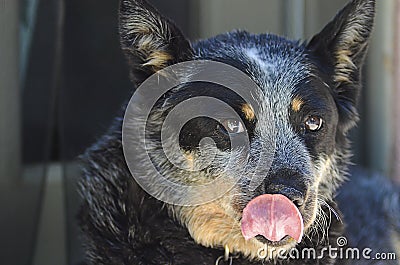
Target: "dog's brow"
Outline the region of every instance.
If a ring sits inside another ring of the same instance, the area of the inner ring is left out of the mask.
[[[255,116],[254,110],[253,110],[252,106],[246,103],[242,105],[242,111],[244,114],[246,119],[250,121],[254,120]]]
[[[292,101],[292,110],[296,112],[300,111],[301,107],[305,104],[304,103],[303,99],[298,96],[296,96]]]

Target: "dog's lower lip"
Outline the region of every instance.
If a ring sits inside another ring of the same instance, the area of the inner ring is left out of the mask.
[[[267,244],[269,246],[275,247],[287,245],[291,240],[294,240],[289,236],[285,236],[282,240],[275,242],[271,241],[267,239],[263,236],[259,235],[258,234],[255,238],[262,243]]]

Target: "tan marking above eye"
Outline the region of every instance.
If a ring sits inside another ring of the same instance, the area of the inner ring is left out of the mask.
[[[254,120],[255,116],[254,110],[251,105],[246,103],[242,105],[242,111],[244,114],[246,119],[250,121]]]
[[[300,111],[301,107],[304,105],[304,101],[299,97],[295,97],[292,101],[292,110],[296,112]]]

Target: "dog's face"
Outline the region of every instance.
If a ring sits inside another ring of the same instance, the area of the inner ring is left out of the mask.
[[[149,119],[148,136],[155,146],[160,143],[160,126],[169,112],[180,103],[195,97],[206,96],[222,100],[235,110],[237,115],[221,115],[216,119],[201,116],[192,119],[185,124],[179,133],[180,150],[184,161],[192,170],[172,170],[169,161],[159,148],[154,148],[150,154],[160,170],[169,177],[192,183],[203,183],[222,175],[233,181],[233,188],[212,202],[195,206],[168,206],[172,215],[186,227],[196,242],[205,246],[227,248],[255,259],[264,244],[287,250],[295,246],[302,236],[312,237],[313,231],[318,230],[325,231],[327,223],[321,208],[330,202],[337,186],[342,180],[348,156],[346,134],[357,120],[356,106],[360,85],[360,70],[365,54],[374,16],[374,0],[353,0],[318,34],[307,45],[269,34],[253,35],[246,32],[234,32],[220,35],[191,45],[174,25],[143,1],[122,0],[120,26],[122,47],[128,59],[133,80],[138,86],[151,75],[172,64],[185,61],[206,59],[225,63],[237,68],[249,76],[261,89],[256,95],[259,108],[255,107],[233,91],[219,85],[207,83],[195,83],[183,84],[165,94],[155,105]],[[282,220],[272,220],[284,230],[284,237],[277,237],[276,233],[260,227],[263,207],[268,211],[272,207],[289,212],[295,232],[288,230]],[[212,139],[216,150],[212,164],[202,168],[202,157],[207,156],[207,143],[199,149],[203,139]],[[244,166],[242,149],[231,145],[231,139],[245,135],[248,140],[249,149]],[[257,186],[249,189],[249,176],[254,174],[254,167],[257,167]],[[265,150],[269,148],[274,145],[272,158],[268,163],[263,161]],[[274,196],[268,197],[264,195],[282,194],[287,200]]]

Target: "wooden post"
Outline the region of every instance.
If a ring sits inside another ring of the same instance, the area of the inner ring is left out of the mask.
[[[389,177],[394,164],[393,149],[395,142],[394,128],[395,124],[394,120],[393,109],[395,87],[394,78],[394,58],[397,51],[394,44],[395,26],[395,0],[386,0],[384,1],[377,1],[377,8],[378,12],[376,17],[375,26],[369,51],[367,71],[368,90],[367,91],[367,110],[364,118],[368,119],[368,155],[369,165],[372,169],[381,173]]]
[[[285,26],[285,35],[293,39],[304,39],[305,35],[305,0],[285,0],[284,3],[284,11],[285,13],[283,22]]]

